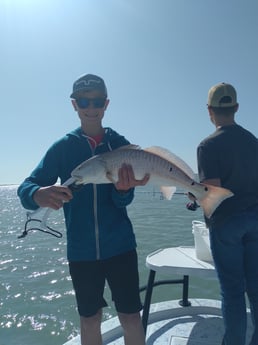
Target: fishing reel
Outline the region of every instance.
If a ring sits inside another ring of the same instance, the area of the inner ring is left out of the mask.
[[[191,211],[195,211],[201,206],[196,202],[196,198],[192,193],[188,192],[188,195],[189,199],[193,201],[194,202],[189,202],[186,204],[186,208]]]
[[[200,204],[199,206],[195,200],[194,202],[190,202],[186,204],[186,208],[191,211],[196,211],[200,206]]]

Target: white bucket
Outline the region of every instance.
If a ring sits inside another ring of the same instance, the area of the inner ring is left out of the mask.
[[[211,252],[210,247],[209,231],[204,222],[194,220],[193,222],[192,220],[192,232],[194,236],[195,249],[196,257],[200,260],[212,262],[213,261]]]

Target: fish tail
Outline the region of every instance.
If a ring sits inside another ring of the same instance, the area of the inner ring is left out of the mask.
[[[222,202],[228,198],[232,197],[234,194],[228,189],[211,185],[206,184],[202,184],[207,188],[207,190],[204,196],[198,200],[200,204],[203,209],[204,213],[207,218],[210,218],[217,208]]]

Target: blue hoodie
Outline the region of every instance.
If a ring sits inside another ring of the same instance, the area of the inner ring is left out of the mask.
[[[73,194],[73,198],[70,202],[64,204],[65,221],[67,230],[67,256],[69,261],[91,261],[109,258],[126,252],[136,248],[136,243],[132,225],[127,213],[126,206],[132,202],[134,195],[134,188],[125,193],[118,192],[113,184],[87,184]],[[128,145],[130,142],[110,128],[106,128],[104,137],[93,153],[90,143],[79,127],[53,144],[49,149],[41,161],[31,174],[18,188],[18,195],[24,208],[34,210],[39,206],[33,201],[33,194],[41,187],[55,184],[60,177],[61,185],[69,178],[72,170],[81,163],[93,155],[113,150],[121,146]]]

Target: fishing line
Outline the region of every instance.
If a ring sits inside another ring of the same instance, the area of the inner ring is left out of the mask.
[[[30,231],[39,231],[53,236],[58,238],[62,238],[62,233],[56,230],[55,230],[46,224],[46,221],[52,209],[48,208],[43,217],[41,220],[36,218],[31,218],[31,214],[37,214],[39,210],[39,209],[36,211],[31,213],[27,212],[27,221],[26,221],[24,226],[24,230],[21,235],[18,236],[18,240],[19,239],[26,237]],[[76,184],[73,178],[68,179],[62,186],[67,185],[72,192],[75,192],[79,190],[83,187],[83,184]],[[34,227],[28,228],[28,227],[31,222],[36,222],[40,224],[40,226],[38,227]]]
[[[16,238],[20,239],[26,237],[30,231],[40,231],[44,233],[49,234],[53,236],[58,238],[62,238],[62,233],[46,225],[46,226],[43,227],[45,228],[35,227],[28,228],[28,226],[32,221],[40,223],[42,223],[42,221],[38,219],[31,218],[28,216],[26,217],[28,218],[27,221],[25,223],[24,230],[21,235],[20,235]]]

